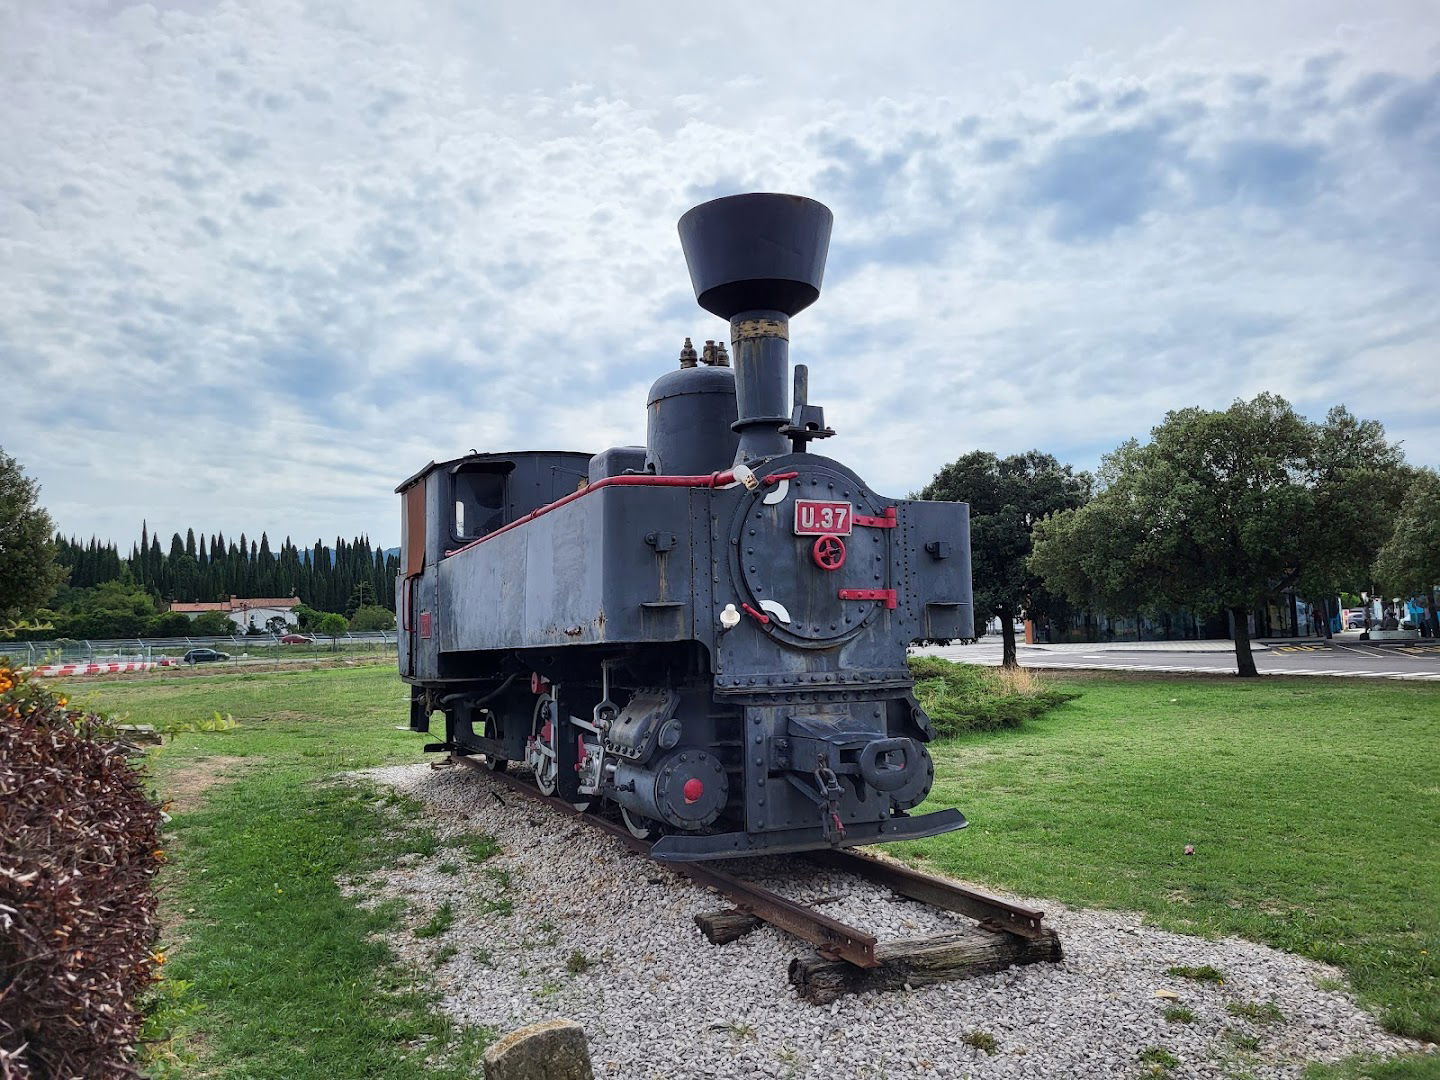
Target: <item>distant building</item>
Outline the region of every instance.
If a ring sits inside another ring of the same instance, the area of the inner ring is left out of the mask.
[[[264,630],[271,619],[278,617],[284,620],[287,625],[296,622],[293,609],[301,605],[299,597],[279,598],[240,598],[232,595],[228,600],[219,602],[182,603],[173,601],[169,606],[169,611],[182,613],[193,619],[205,611],[219,611],[225,613],[242,633],[252,627],[258,630]]]
[[[1234,629],[1228,613],[1197,614],[1181,610],[1150,616],[1137,614],[1117,615],[1093,612],[1085,608],[1061,608],[1056,617],[1038,624],[1026,621],[1025,640],[1029,643],[1198,640],[1203,639],[1234,639]],[[1299,637],[1303,638],[1318,635],[1324,615],[1317,609],[1317,618],[1311,619],[1311,609],[1324,604],[1323,600],[1313,603],[1286,589],[1249,613],[1247,632],[1252,639]],[[1330,603],[1331,632],[1342,630],[1338,600]]]

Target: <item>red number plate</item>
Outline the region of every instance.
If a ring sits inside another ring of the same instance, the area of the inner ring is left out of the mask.
[[[852,533],[853,513],[851,504],[844,502],[799,499],[795,503],[794,531],[796,535],[832,535],[847,536]]]

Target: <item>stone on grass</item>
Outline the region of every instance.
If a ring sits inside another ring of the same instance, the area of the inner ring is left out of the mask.
[[[569,1020],[551,1020],[534,1024],[512,1031],[490,1047],[484,1055],[484,1071],[486,1080],[594,1080],[584,1028]]]

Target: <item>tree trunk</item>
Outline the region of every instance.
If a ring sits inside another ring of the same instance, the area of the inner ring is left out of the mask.
[[[1001,622],[1003,647],[1002,666],[1008,669],[1018,668],[1018,664],[1013,611],[1006,605],[1001,607],[999,613]]]
[[[1254,677],[1258,676],[1251,649],[1248,625],[1248,611],[1243,607],[1235,607],[1231,609],[1237,666],[1237,676],[1242,677]]]
[[[1430,632],[1432,637],[1440,637],[1440,619],[1437,619],[1437,613],[1435,601],[1435,591],[1433,587],[1427,587],[1425,592],[1426,606],[1429,618]]]

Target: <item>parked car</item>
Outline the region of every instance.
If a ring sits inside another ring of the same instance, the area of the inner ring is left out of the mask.
[[[291,633],[283,636],[279,639],[282,644],[309,644],[314,642],[314,638],[296,633]]]
[[[230,660],[229,654],[208,648],[196,648],[186,652],[182,659],[184,663],[192,664]]]
[[[1346,629],[1363,629],[1365,625],[1365,615],[1363,611],[1349,611],[1346,617]]]

